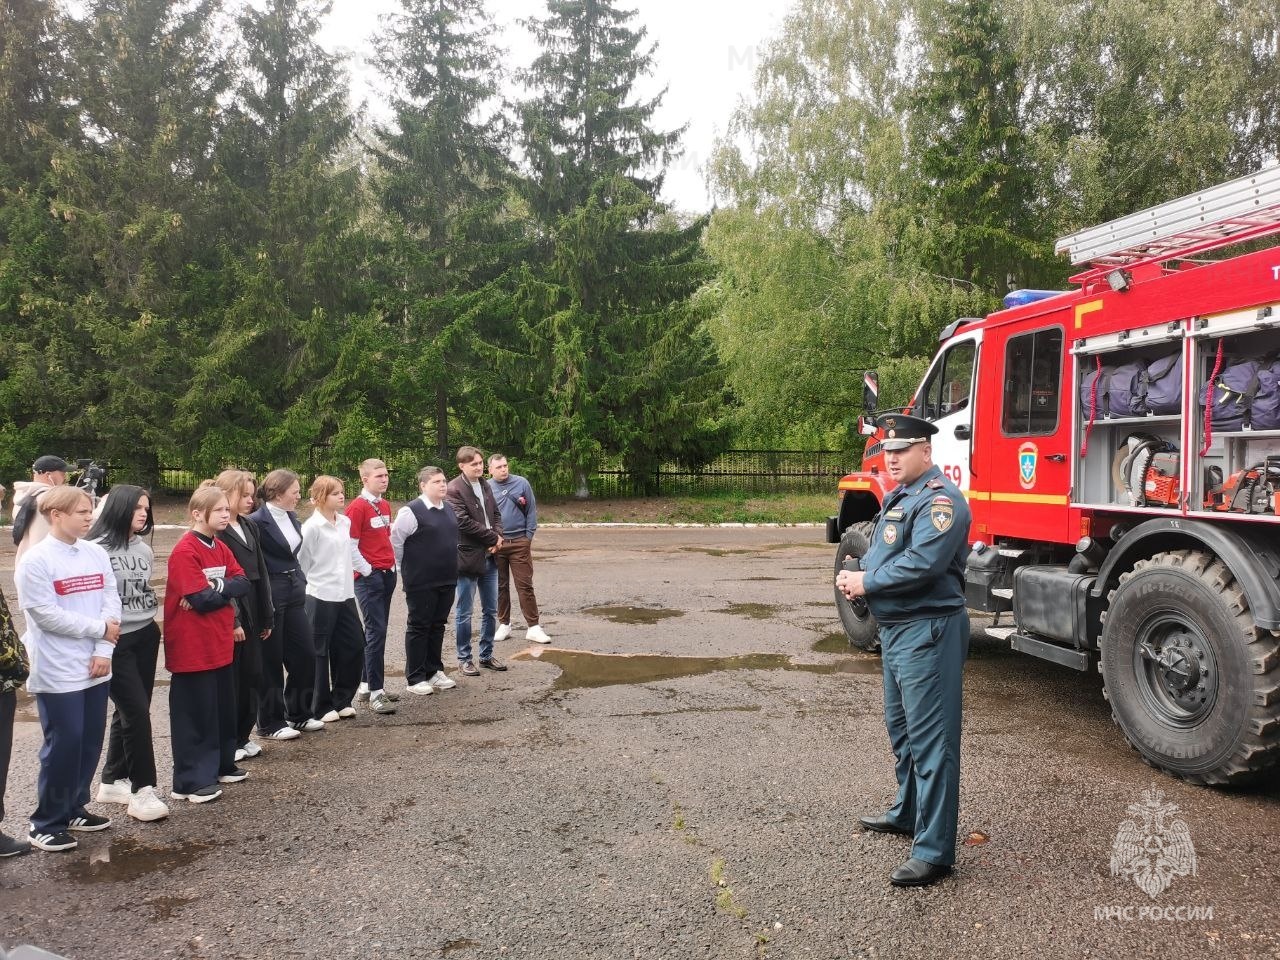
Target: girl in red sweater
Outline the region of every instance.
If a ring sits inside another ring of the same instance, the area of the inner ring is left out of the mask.
[[[216,487],[198,488],[189,502],[192,529],[180,539],[169,558],[165,600],[164,639],[166,666],[172,674],[170,689],[170,718],[174,773],[172,799],[202,803],[217,799],[222,794],[219,784],[243,781],[248,773],[236,767],[236,705],[232,664],[235,643],[244,641],[244,629],[237,623],[233,599],[249,592],[250,584],[229,548],[215,537],[231,520],[225,493]]]

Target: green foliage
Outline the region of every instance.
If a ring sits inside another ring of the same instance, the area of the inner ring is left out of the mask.
[[[587,496],[586,478],[603,455],[619,453],[628,467],[640,472],[664,458],[697,464],[714,455],[727,439],[720,417],[724,394],[714,348],[692,295],[711,273],[698,241],[705,223],[677,224],[657,198],[663,169],[676,150],[681,131],[657,132],[649,123],[661,99],[633,100],[634,79],[652,68],[652,53],[640,51],[645,32],[628,25],[634,15],[599,0],[548,0],[548,17],[531,25],[544,50],[523,78],[534,96],[520,105],[522,145],[532,170],[525,191],[541,229],[540,258],[521,271],[516,296],[520,325],[532,362],[507,365],[524,403],[518,415],[528,452],[558,474],[571,475],[581,496]]]

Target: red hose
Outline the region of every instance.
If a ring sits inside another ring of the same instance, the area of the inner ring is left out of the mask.
[[[1206,386],[1206,396],[1204,422],[1204,443],[1198,455],[1203,458],[1209,450],[1212,442],[1212,412],[1214,400],[1214,384],[1221,370],[1223,361],[1223,339],[1219,339],[1214,367]]]
[[[1096,355],[1096,375],[1091,387],[1090,397],[1089,416],[1079,457],[1084,458],[1087,454],[1089,437],[1095,423],[1097,408],[1097,397],[1098,385],[1101,379],[1102,369],[1101,354]]]

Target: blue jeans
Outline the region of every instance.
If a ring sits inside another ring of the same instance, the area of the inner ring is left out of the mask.
[[[398,576],[394,570],[375,570],[372,574],[356,578],[354,587],[364,625],[364,642],[363,679],[372,691],[383,690],[384,684],[385,645],[390,607]]]
[[[473,601],[478,586],[482,611],[482,624],[479,645],[479,656],[482,661],[492,659],[497,619],[496,615],[498,586],[497,567],[493,555],[487,554],[485,562],[485,574],[480,577],[470,577],[459,574],[456,590],[455,631],[459,663],[465,663],[471,660],[472,652],[471,642]]]

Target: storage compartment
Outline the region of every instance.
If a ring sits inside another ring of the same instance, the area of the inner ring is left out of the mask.
[[[1100,634],[1099,600],[1092,600],[1090,593],[1096,577],[1088,573],[1072,573],[1062,565],[1027,565],[1014,572],[1013,612],[1016,625],[1021,633],[1056,641],[1081,649],[1093,648],[1096,637]]]

